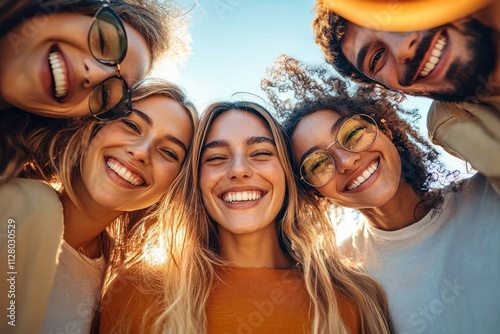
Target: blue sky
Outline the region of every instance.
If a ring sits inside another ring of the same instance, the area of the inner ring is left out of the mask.
[[[200,109],[215,100],[227,99],[236,91],[250,92],[259,95],[264,95],[260,88],[260,81],[265,75],[265,69],[270,66],[280,54],[286,53],[302,60],[319,62],[323,60],[319,48],[314,44],[311,23],[313,15],[312,9],[314,4],[314,0],[294,1],[272,0],[199,0],[199,5],[191,13],[192,54],[179,70],[178,83],[184,87]],[[188,0],[183,0],[184,3],[193,3]]]
[[[229,99],[234,92],[248,92],[265,98],[264,92],[260,88],[260,80],[265,77],[265,71],[279,55],[285,53],[305,62],[322,63],[324,59],[319,48],[315,43],[311,26],[313,15],[314,0],[198,0],[198,3],[189,14],[191,21],[189,32],[192,41],[190,55],[184,63],[173,71],[159,70],[153,73],[175,82],[183,87],[200,112],[211,102]],[[408,107],[419,108],[423,116],[420,129],[426,136],[425,120],[430,101],[426,99],[409,98],[406,103]],[[464,163],[444,153],[442,159],[453,168],[464,171]],[[187,9],[193,6],[195,0],[179,0]]]

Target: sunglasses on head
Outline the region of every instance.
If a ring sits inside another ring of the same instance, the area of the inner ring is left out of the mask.
[[[337,144],[348,152],[361,152],[370,148],[374,143],[378,136],[378,128],[374,119],[368,115],[362,114],[358,114],[344,121],[339,130],[334,141],[323,150],[317,150],[308,155],[303,161],[300,167],[300,172],[301,180],[314,187],[322,187],[332,180],[336,170],[334,157],[328,151],[333,145]]]
[[[89,49],[93,57],[100,63],[110,66],[116,66],[118,74],[110,77],[98,84],[94,89],[89,100],[89,107],[93,116],[99,120],[106,121],[117,119],[125,116],[130,113],[131,105],[131,92],[127,84],[120,74],[120,64],[126,56],[128,45],[126,32],[122,21],[115,11],[109,5],[105,4],[95,13],[88,35],[88,41]]]

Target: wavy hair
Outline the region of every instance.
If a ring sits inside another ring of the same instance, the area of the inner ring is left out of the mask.
[[[339,261],[333,229],[324,211],[301,200],[303,188],[298,186],[290,163],[291,155],[289,140],[280,125],[265,109],[256,103],[242,101],[214,103],[205,110],[194,138],[188,164],[170,190],[158,223],[152,226],[147,235],[144,251],[136,258],[133,278],[128,281],[135,286],[116,321],[115,332],[129,332],[132,319],[138,319],[142,324],[141,332],[168,333],[205,333],[207,324],[205,305],[212,289],[218,281],[216,267],[226,265],[219,252],[219,241],[215,222],[211,220],[203,204],[199,183],[199,170],[202,148],[207,134],[212,124],[221,114],[235,110],[242,110],[253,114],[262,120],[273,136],[286,179],[286,198],[275,221],[280,245],[299,265],[314,311],[313,325],[311,329],[312,333],[346,333],[337,302],[338,292],[352,299],[360,311],[362,333],[388,333],[386,300],[381,288],[373,279],[344,265]],[[153,266],[147,265],[154,261],[150,254],[165,254],[164,260]],[[145,308],[136,308],[143,295],[149,295],[153,303],[146,303]],[[160,252],[147,251],[157,248]]]
[[[100,122],[91,117],[68,120],[57,120],[36,116],[35,118],[39,120],[27,137],[23,139],[31,149],[31,159],[24,170],[23,177],[41,179],[50,183],[61,193],[65,193],[71,201],[81,208],[81,204],[73,189],[74,180],[80,175],[82,160],[92,139],[107,123]],[[152,217],[158,208],[158,203],[150,207],[122,214],[103,234],[101,240],[101,246],[108,264],[114,267],[124,260],[129,237],[136,228],[145,228],[138,222],[147,221]],[[190,118],[193,129],[198,125],[198,115],[193,103],[188,100],[184,92],[176,85],[162,79],[149,78],[137,83],[133,90],[132,103],[137,102],[152,96],[164,96],[172,99],[180,103]]]
[[[357,114],[368,114],[375,120],[379,129],[383,132],[392,132],[392,142],[398,151],[402,165],[402,176],[420,198],[424,209],[436,208],[442,201],[441,189],[451,181],[455,180],[458,175],[458,171],[448,171],[438,159],[439,154],[429,141],[419,134],[417,122],[421,119],[417,109],[406,109],[401,106],[402,96],[398,93],[387,90],[381,86],[350,85],[344,80],[321,65],[308,65],[283,54],[268,71],[268,78],[261,81],[261,86],[274,106],[287,134],[291,137],[301,120],[308,115],[320,110],[332,110],[345,117],[350,117]],[[301,182],[314,202],[320,202],[328,208],[341,213],[342,209],[334,204],[331,200],[325,198],[313,187]],[[295,174],[299,174],[299,166],[294,164]]]
[[[327,62],[334,66],[337,71],[344,76],[353,79],[354,81],[375,84],[380,84],[359,71],[354,65],[349,62],[343,53],[341,47],[342,40],[346,30],[346,26],[349,22],[344,18],[336,14],[326,5],[321,1],[316,1],[315,10],[315,15],[312,25],[315,37],[315,41],[321,48]]]
[[[50,164],[44,168],[44,178],[51,183],[59,183],[60,187],[59,191],[66,193],[73,203],[81,206],[80,202],[73,189],[74,180],[79,176],[84,156],[92,139],[107,123],[101,123],[92,118],[71,120],[66,128],[54,134],[50,141],[48,152]],[[125,253],[130,246],[128,242],[129,237],[136,228],[143,228],[138,222],[154,216],[162,199],[155,204],[145,209],[125,213],[108,229],[107,246],[103,248],[107,250],[108,258],[114,254],[112,263],[113,267],[125,258]],[[192,129],[196,128],[198,121],[198,115],[194,105],[177,85],[159,78],[149,78],[137,83],[133,89],[132,104],[152,96],[164,96],[180,103],[191,120]],[[39,129],[40,136],[36,138],[35,142],[43,146],[46,139],[45,134],[49,132],[44,129]],[[40,154],[44,150],[37,150]],[[109,243],[112,239],[114,244]]]

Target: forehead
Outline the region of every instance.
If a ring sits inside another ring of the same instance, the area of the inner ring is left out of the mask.
[[[166,96],[160,95],[153,95],[142,99],[138,101],[133,101],[133,108],[138,109],[151,118],[152,120],[168,122],[170,117],[172,117],[178,114],[180,116],[186,116],[186,119],[189,119],[189,117],[184,109],[181,104],[173,99]]]
[[[332,110],[325,110],[327,109],[317,111],[312,114],[305,116],[300,122],[293,133],[292,138],[293,149],[298,159],[302,156],[302,154],[311,148],[316,146],[320,149],[324,149],[327,145],[331,143],[331,132],[333,124],[342,116],[340,114]]]
[[[272,139],[272,134],[264,122],[257,116],[253,113],[241,110],[230,110],[225,112],[214,120],[210,127],[207,137],[205,141],[209,141],[217,139],[224,139],[232,141],[243,140],[253,136],[265,136]]]
[[[151,121],[151,127],[157,131],[160,136],[169,135],[173,135],[184,143],[186,147],[189,146],[192,136],[193,128],[190,116],[180,103],[168,97],[160,95],[155,95],[143,99],[139,101],[133,102],[133,108],[138,110],[147,115]]]
[[[292,136],[300,139],[304,139],[301,137],[311,137],[312,133],[308,132],[313,129],[318,129],[313,133],[321,135],[330,134],[332,125],[342,116],[339,113],[333,110],[327,109],[322,109],[324,110],[319,110],[302,118],[302,119],[298,124]]]
[[[379,31],[357,25],[353,23],[347,23],[345,28],[345,32],[341,41],[340,45],[342,52],[349,62],[354,65],[356,64],[356,59],[357,55],[363,47],[367,47],[372,43],[381,38],[381,32]]]

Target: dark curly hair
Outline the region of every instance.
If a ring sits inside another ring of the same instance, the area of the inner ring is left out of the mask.
[[[403,97],[399,94],[389,91],[378,85],[350,85],[336,74],[319,65],[307,65],[283,54],[268,71],[268,79],[262,80],[261,86],[276,110],[276,116],[282,123],[290,139],[297,126],[304,117],[317,111],[326,109],[333,110],[346,117],[350,117],[356,114],[367,114],[373,117],[380,129],[392,132],[392,141],[398,151],[402,164],[402,176],[411,187],[422,199],[422,203],[426,206],[435,207],[442,199],[440,188],[456,177],[458,172],[449,172],[438,159],[438,152],[417,130],[417,123],[420,118],[417,109],[408,110],[403,108],[400,103]],[[306,191],[318,199],[323,197],[318,191],[304,182],[300,182]],[[297,175],[299,166],[294,162],[294,170]]]
[[[331,11],[327,6],[320,1],[317,1],[315,8],[315,17],[312,24],[315,37],[315,41],[321,48],[327,62],[331,64],[339,73],[357,82],[372,83],[378,83],[361,72],[352,64],[347,59],[343,53],[341,47],[341,43],[345,33],[348,21],[344,18]]]

